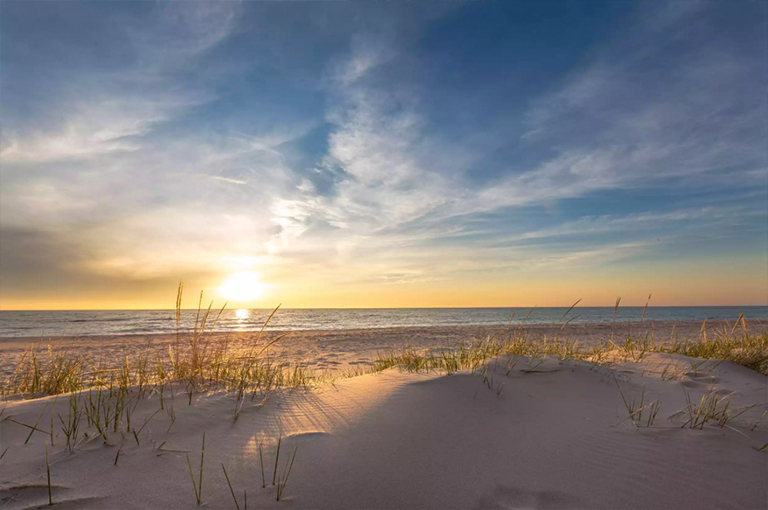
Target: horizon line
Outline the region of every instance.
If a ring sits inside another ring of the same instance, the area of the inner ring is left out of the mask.
[[[445,307],[437,306],[431,307],[427,306],[417,307],[290,307],[280,307],[281,310],[416,310],[425,309],[429,310],[452,309],[460,310],[465,309],[529,309],[570,308],[572,305],[542,306],[515,305],[517,306],[449,306]],[[76,312],[81,311],[85,312],[154,311],[175,311],[177,308],[99,308],[47,309],[4,309],[0,308],[0,312]],[[724,308],[768,308],[768,304],[711,305],[649,305],[621,305],[616,309],[627,308]],[[262,308],[258,307],[226,307],[226,310],[262,310],[269,311],[276,309],[273,307]],[[614,305],[586,305],[573,307],[573,309],[584,308],[604,308],[613,309]],[[180,308],[185,311],[197,311],[198,308]],[[200,311],[206,308],[199,308]]]

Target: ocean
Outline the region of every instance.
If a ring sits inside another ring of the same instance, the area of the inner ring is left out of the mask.
[[[512,318],[512,324],[543,324],[560,322],[568,307],[544,307],[540,308],[415,308],[389,309],[280,309],[267,326],[268,330],[326,330],[418,326],[507,325]],[[176,331],[175,310],[114,310],[110,311],[0,311],[0,337],[46,337],[172,333]],[[768,319],[768,306],[738,306],[734,307],[648,307],[644,321],[696,321],[724,319],[736,320],[742,312],[747,319]],[[263,309],[229,309],[224,311],[215,326],[215,331],[259,331],[271,311]],[[563,319],[572,323],[600,323],[613,321],[613,307],[576,307]],[[616,322],[640,321],[644,307],[619,307]],[[197,310],[182,310],[181,326],[183,330],[194,326]],[[209,332],[216,312],[212,312],[212,317],[209,321]]]

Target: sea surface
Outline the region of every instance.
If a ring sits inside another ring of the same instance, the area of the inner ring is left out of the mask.
[[[510,324],[544,324],[567,322],[584,324],[610,322],[614,320],[614,307],[577,307],[569,311],[567,307],[536,308],[436,308],[364,309],[279,309],[267,326],[267,330],[322,330],[420,326],[503,325]],[[0,337],[45,337],[174,333],[177,328],[175,310],[126,310],[122,311],[0,311]],[[742,306],[738,307],[648,307],[644,321],[696,321],[724,319],[735,320],[743,313],[746,318],[768,320],[768,306]],[[215,322],[218,311],[212,312],[208,320],[207,331],[259,331],[272,310],[256,309],[226,309]],[[617,322],[640,321],[643,315],[643,307],[619,307],[615,318]],[[179,326],[183,331],[194,327],[198,310],[183,310]]]

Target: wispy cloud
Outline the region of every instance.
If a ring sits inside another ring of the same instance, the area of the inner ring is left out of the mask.
[[[719,222],[765,215],[759,208],[707,206],[664,212],[590,216],[509,236],[498,225],[486,242],[478,231],[469,250],[456,249],[474,233],[461,224],[474,215],[512,208],[523,208],[618,189],[697,187],[704,190],[726,177],[731,187],[743,188],[765,179],[758,169],[765,168],[766,101],[759,91],[759,73],[752,58],[741,57],[724,41],[710,37],[700,9],[669,6],[639,20],[627,35],[569,76],[561,87],[536,99],[528,115],[529,128],[521,143],[554,149],[556,155],[528,168],[511,167],[478,188],[466,179],[472,163],[483,155],[465,156],[472,149],[446,145],[432,132],[419,109],[418,91],[380,86],[381,67],[397,59],[398,48],[387,47],[379,39],[367,44],[355,38],[346,64],[337,67],[328,119],[333,123],[325,165],[339,166],[345,177],[329,196],[316,195],[310,188],[275,202],[273,221],[282,227],[280,251],[312,249],[313,224],[326,223],[334,228],[318,232],[346,263],[356,256],[370,261],[383,250],[399,254],[385,265],[402,268],[398,275],[438,274],[469,270],[445,259],[477,259],[484,245],[490,247],[482,261],[482,268],[511,267],[501,260],[518,259],[513,267],[551,267],[586,263],[594,265],[630,257],[675,241],[670,225],[715,225]],[[578,237],[581,244],[532,248],[532,240],[567,236]],[[629,240],[607,244],[584,237],[616,233]],[[697,26],[681,43],[680,23]],[[422,252],[425,260],[415,266],[405,253]],[[515,243],[528,246],[523,252],[509,251]],[[648,62],[669,61],[661,68]],[[735,76],[740,81],[737,87],[729,86]],[[680,241],[687,237],[678,231]]]
[[[42,125],[23,126],[13,123],[3,130],[3,146],[0,157],[4,163],[74,160],[138,150],[142,147],[141,138],[146,137],[154,127],[214,98],[212,91],[189,82],[179,71],[196,63],[196,58],[226,38],[235,27],[237,4],[233,2],[224,3],[158,4],[158,16],[152,17],[153,23],[148,26],[142,18],[122,27],[131,43],[125,50],[133,55],[130,65],[112,71],[83,74],[69,73],[70,79],[62,83],[54,90],[56,100]]]
[[[290,24],[307,29],[290,39],[260,23],[286,6],[220,2],[148,4],[114,14],[122,31],[103,43],[115,46],[108,58],[69,72],[66,61],[54,67],[61,78],[27,98],[18,87],[0,101],[4,114],[1,162],[0,233],[46,246],[67,245],[68,265],[91,275],[119,274],[128,279],[149,279],[172,273],[202,273],[259,267],[270,277],[296,282],[311,273],[311,280],[416,285],[467,277],[579,267],[597,268],[684,243],[691,231],[746,238],[765,214],[762,190],[741,204],[747,190],[768,184],[767,35],[738,19],[722,18],[723,6],[701,3],[640,4],[616,29],[549,80],[522,88],[514,62],[485,62],[494,46],[467,45],[466,52],[443,49],[463,16],[389,14],[376,19],[363,6],[346,6],[369,15],[348,14],[331,30],[322,19],[291,13]],[[455,111],[476,107],[478,124],[446,123],[440,109]],[[44,95],[46,108],[31,115],[24,109]],[[485,96],[489,81],[498,80],[503,93]],[[471,68],[487,75],[463,76],[476,60],[486,65]],[[429,87],[440,83],[439,101]],[[470,3],[465,9],[490,8]]]

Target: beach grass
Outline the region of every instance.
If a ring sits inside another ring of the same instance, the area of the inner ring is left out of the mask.
[[[354,376],[395,367],[410,371],[435,371],[449,373],[481,370],[493,357],[511,355],[508,374],[522,357],[528,358],[527,366],[520,368],[525,373],[535,372],[537,363],[549,356],[600,364],[618,360],[641,361],[650,353],[679,354],[695,358],[731,361],[768,376],[768,333],[751,333],[742,314],[735,322],[714,328],[704,321],[698,335],[693,338],[680,338],[673,333],[667,341],[660,341],[652,334],[634,335],[629,324],[626,331],[620,336],[611,331],[610,338],[598,345],[583,346],[563,335],[533,337],[523,322],[513,329],[510,323],[506,333],[465,341],[455,349],[422,350],[407,346],[399,350],[379,353],[369,370],[356,369],[346,374],[319,374],[298,361],[274,358],[267,355],[269,348],[286,336],[280,335],[263,341],[264,331],[281,306],[276,307],[264,322],[259,332],[246,343],[237,345],[227,337],[212,340],[209,332],[214,329],[225,307],[214,312],[211,304],[203,305],[204,294],[200,294],[195,322],[190,331],[182,331],[180,320],[183,283],[179,284],[176,303],[176,337],[165,358],[159,357],[151,363],[148,356],[140,354],[132,358],[125,356],[117,366],[103,366],[86,355],[67,348],[59,350],[31,345],[22,355],[13,373],[0,381],[0,397],[34,398],[93,389],[99,393],[88,395],[84,411],[89,425],[96,425],[99,433],[107,441],[110,426],[115,433],[120,423],[130,419],[130,399],[135,398],[135,404],[148,394],[159,394],[159,409],[165,408],[165,389],[168,384],[182,383],[187,390],[187,403],[191,405],[195,395],[200,392],[223,389],[234,393],[236,399],[232,421],[237,421],[247,395],[253,400],[280,388],[306,388],[346,376]],[[70,448],[78,430],[73,420],[79,417],[79,406],[77,413],[71,405],[69,418],[66,422]],[[681,368],[670,363],[661,377],[675,379],[682,376]],[[576,317],[567,318],[580,302],[576,301],[563,315],[560,321],[563,327]],[[618,298],[614,307],[614,321],[620,302]],[[137,394],[129,398],[131,388]]]
[[[235,345],[226,338],[222,341],[213,341],[208,333],[215,327],[224,307],[213,316],[211,304],[204,308],[201,294],[196,318],[192,332],[182,332],[180,326],[182,284],[178,290],[176,315],[177,325],[176,342],[169,347],[166,360],[158,357],[155,369],[150,369],[149,359],[141,354],[133,358],[125,356],[117,366],[105,368],[85,354],[75,353],[68,348],[57,352],[49,344],[46,357],[41,346],[30,345],[22,355],[12,375],[0,381],[0,396],[30,398],[76,392],[92,389],[99,391],[96,395],[88,394],[89,400],[85,409],[89,426],[98,424],[99,432],[107,440],[108,432],[104,419],[113,419],[113,431],[124,417],[129,389],[135,389],[138,400],[150,393],[159,393],[160,409],[164,408],[165,387],[170,382],[184,382],[190,405],[195,394],[202,391],[224,388],[237,394],[237,402],[234,418],[236,422],[246,394],[254,400],[258,394],[285,387],[308,387],[316,383],[316,377],[300,362],[274,359],[265,355],[268,349],[287,335],[279,335],[262,345],[262,335],[279,306],[274,309],[256,336],[244,345]],[[113,401],[114,396],[116,408],[109,407]]]
[[[473,371],[483,367],[490,359],[504,355],[512,356],[510,363],[517,363],[520,356],[529,358],[528,366],[522,369],[523,373],[536,370],[530,364],[549,356],[555,356],[561,360],[568,359],[598,363],[610,361],[640,361],[650,353],[678,354],[704,360],[730,361],[751,369],[764,375],[768,375],[768,333],[750,333],[742,316],[739,320],[740,328],[732,326],[713,331],[708,330],[705,324],[697,338],[682,339],[676,338],[666,342],[658,342],[652,337],[645,336],[637,337],[628,332],[622,342],[615,337],[601,344],[586,347],[562,337],[531,339],[526,332],[513,332],[504,337],[488,337],[463,343],[456,349],[426,349],[420,350],[407,346],[400,350],[380,353],[374,361],[374,372],[396,367],[408,371],[436,371],[450,374],[460,370]],[[661,376],[666,379],[680,378],[680,368],[670,362]],[[701,365],[690,367],[695,372]]]

